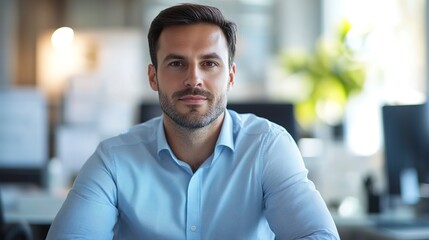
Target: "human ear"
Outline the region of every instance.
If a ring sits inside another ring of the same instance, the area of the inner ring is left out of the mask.
[[[156,73],[156,69],[154,65],[153,64],[149,64],[148,67],[148,75],[149,83],[153,91],[158,91],[158,85]]]
[[[236,66],[235,63],[233,63],[230,69],[229,74],[228,89],[229,89],[234,85],[235,81]]]

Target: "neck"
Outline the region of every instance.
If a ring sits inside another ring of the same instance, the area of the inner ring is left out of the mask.
[[[203,127],[204,128],[192,129],[184,128],[178,125],[165,115],[164,116],[164,127],[167,140],[174,154],[181,160],[189,164],[194,172],[211,154],[212,154],[221,129],[224,117],[224,112],[217,119],[207,126]]]

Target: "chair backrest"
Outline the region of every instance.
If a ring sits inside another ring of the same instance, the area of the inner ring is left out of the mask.
[[[287,130],[296,141],[299,139],[299,135],[294,112],[294,105],[291,103],[283,103],[261,102],[245,102],[241,103],[228,103],[227,108],[235,111],[239,113],[252,113],[260,117],[265,118],[282,126]]]
[[[286,128],[291,135],[295,140],[299,140],[299,134],[294,113],[294,105],[291,103],[280,103],[258,102],[245,102],[241,103],[228,103],[227,108],[237,111],[239,113],[253,113],[257,115],[268,119]],[[137,122],[143,122],[155,117],[162,115],[162,110],[158,103],[143,103],[139,106],[140,114]]]

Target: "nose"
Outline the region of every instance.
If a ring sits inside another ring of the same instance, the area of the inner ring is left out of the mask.
[[[199,69],[197,64],[191,64],[188,69],[188,71],[186,79],[184,83],[186,87],[198,87],[202,85],[202,74],[201,69]]]

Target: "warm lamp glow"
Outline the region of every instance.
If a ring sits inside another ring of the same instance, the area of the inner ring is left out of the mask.
[[[66,48],[72,44],[74,36],[74,30],[68,27],[60,27],[62,28],[58,28],[52,35],[51,40],[53,46],[58,49],[62,49]]]

